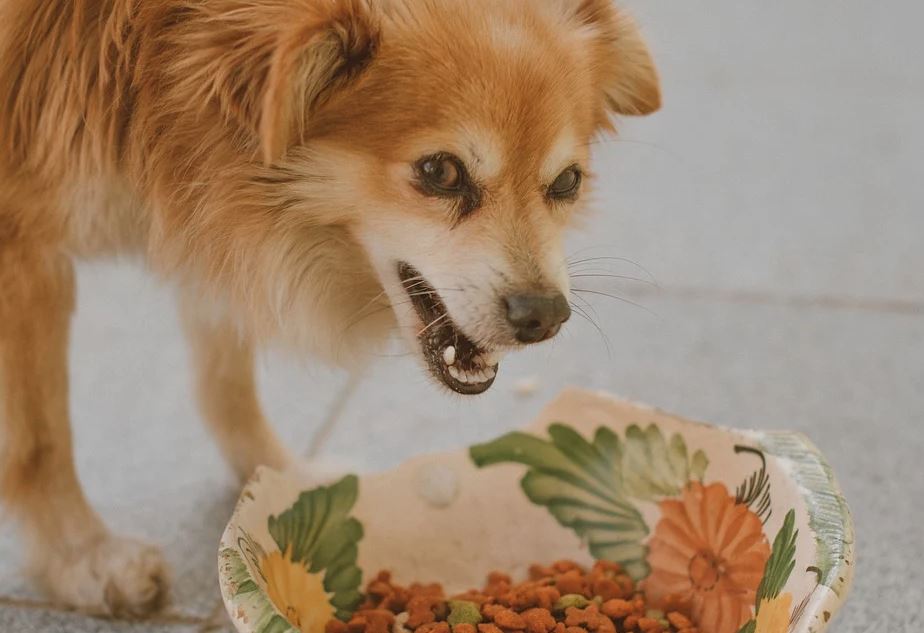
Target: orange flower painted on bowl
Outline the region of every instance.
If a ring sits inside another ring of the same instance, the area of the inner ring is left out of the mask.
[[[736,633],[750,618],[756,595],[770,552],[760,519],[746,507],[738,504],[722,483],[715,483],[707,486],[694,481],[686,487],[680,499],[671,499],[660,502],[662,517],[649,544],[648,560],[652,571],[645,584],[646,590],[655,604],[678,600],[690,604],[693,616],[700,630],[712,633]]]

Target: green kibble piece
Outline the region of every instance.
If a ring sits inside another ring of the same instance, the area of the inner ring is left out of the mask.
[[[646,611],[646,617],[650,619],[659,620],[665,620],[665,614],[663,611],[655,609],[650,609]]]
[[[553,606],[554,610],[559,611],[564,611],[568,608],[586,608],[591,602],[581,594],[567,594],[562,596]]]
[[[483,621],[478,604],[470,601],[460,600],[449,600],[450,613],[447,618],[447,622],[452,626],[460,624],[468,624],[477,625]]]

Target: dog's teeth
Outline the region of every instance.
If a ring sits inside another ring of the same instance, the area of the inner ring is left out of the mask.
[[[496,376],[496,372],[493,366],[486,368],[483,373],[484,373],[486,377],[486,381],[491,379],[495,377]]]
[[[444,363],[448,366],[454,366],[456,359],[456,348],[453,346],[449,346],[444,349],[443,356]]]
[[[451,376],[455,379],[459,381],[464,382],[463,375],[457,367],[453,366],[448,366],[448,370]]]

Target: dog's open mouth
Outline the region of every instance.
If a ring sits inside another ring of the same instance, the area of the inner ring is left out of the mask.
[[[464,395],[476,395],[485,392],[494,382],[498,368],[498,355],[494,352],[481,348],[473,342],[455,325],[438,293],[415,268],[401,261],[398,266],[399,277],[408,294],[422,325],[418,335],[422,348],[423,355],[432,373],[451,390]]]

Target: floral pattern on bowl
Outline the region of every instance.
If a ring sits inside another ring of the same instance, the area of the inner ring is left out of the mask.
[[[549,406],[530,428],[463,451],[414,459],[389,472],[359,477],[350,474],[328,485],[309,486],[298,476],[261,469],[246,486],[223,536],[218,557],[221,593],[233,621],[241,633],[321,633],[329,617],[347,618],[360,602],[363,575],[390,568],[399,581],[439,581],[452,591],[478,585],[489,570],[503,569],[524,575],[529,564],[567,558],[588,564],[597,559],[616,560],[643,586],[652,603],[681,599],[689,603],[703,633],[821,633],[846,596],[853,570],[853,529],[848,508],[823,457],[807,439],[795,433],[739,431],[699,424],[601,394],[570,389]]]

